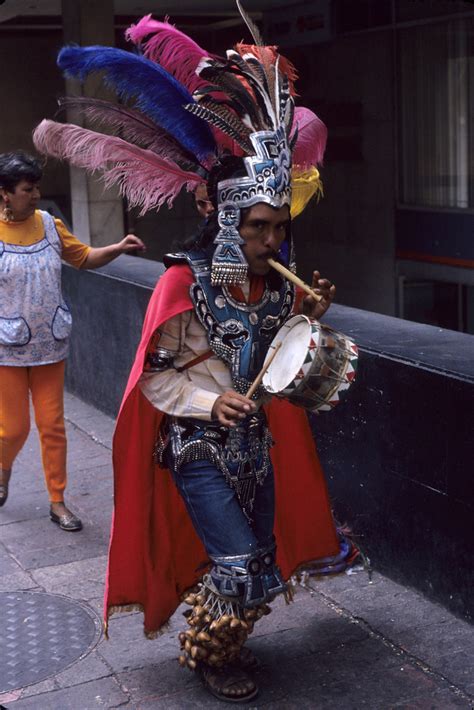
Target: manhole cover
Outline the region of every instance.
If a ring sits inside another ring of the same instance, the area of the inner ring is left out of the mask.
[[[62,596],[38,592],[26,592],[0,592],[0,693],[12,690],[36,683],[56,674],[89,652],[99,639],[101,634],[101,623],[94,611],[82,603]]]

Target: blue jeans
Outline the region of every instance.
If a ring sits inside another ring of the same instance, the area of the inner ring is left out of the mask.
[[[260,549],[270,547],[273,542],[274,508],[274,486],[273,469],[269,471],[262,484],[257,486],[253,512],[253,523],[249,522],[241,509],[236,495],[225,479],[224,475],[209,461],[202,460],[183,464],[178,472],[173,474],[176,485],[184,501],[196,531],[210,557],[240,556],[248,555]]]

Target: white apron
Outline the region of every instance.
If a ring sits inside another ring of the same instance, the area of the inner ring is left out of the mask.
[[[72,325],[71,314],[63,299],[61,289],[61,260],[62,244],[52,216],[48,212],[40,211],[45,230],[43,239],[29,246],[12,245],[0,241],[0,365],[19,366],[33,366],[54,363],[65,359],[68,353],[68,339]]]

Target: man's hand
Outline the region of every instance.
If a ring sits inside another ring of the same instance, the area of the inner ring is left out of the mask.
[[[211,415],[213,419],[217,419],[221,425],[228,427],[235,427],[239,421],[256,410],[256,406],[254,402],[246,397],[232,390],[226,392],[217,398],[212,409]]]
[[[318,302],[308,294],[301,302],[301,312],[308,317],[318,320],[323,316],[331,304],[335,296],[336,288],[328,279],[321,279],[319,271],[314,271],[313,274],[311,288],[318,294],[322,296],[322,299]]]
[[[146,247],[143,241],[137,236],[132,234],[128,234],[117,244],[120,254],[133,252],[138,251],[142,252],[146,250]]]

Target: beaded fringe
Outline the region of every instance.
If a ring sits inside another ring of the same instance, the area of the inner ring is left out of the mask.
[[[219,668],[236,660],[239,656],[242,647],[253,630],[254,624],[259,618],[270,613],[271,609],[266,603],[253,608],[243,608],[238,602],[222,597],[209,588],[205,583],[201,583],[194,591],[187,594],[184,599],[185,603],[192,607],[184,613],[190,629],[179,634],[181,653],[178,659],[180,666],[195,670],[198,664],[202,664]]]

